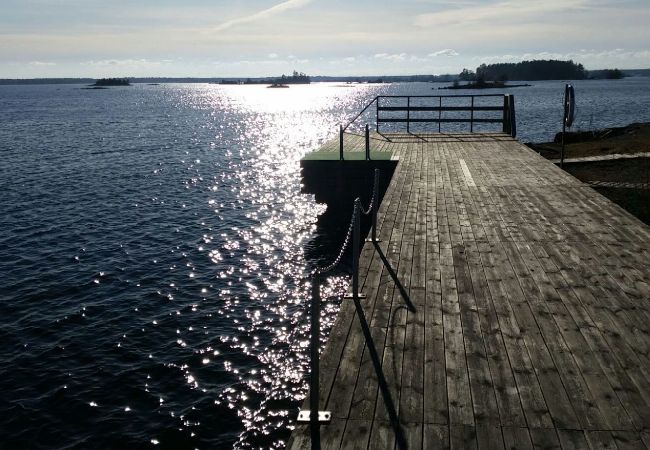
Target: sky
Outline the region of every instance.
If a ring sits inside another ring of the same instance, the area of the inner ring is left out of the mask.
[[[311,75],[391,75],[459,73],[463,68],[474,69],[482,63],[507,62],[536,59],[570,59],[590,69],[613,68],[650,68],[650,0],[230,0],[0,0],[0,78],[145,76],[194,77],[259,77],[301,71]]]

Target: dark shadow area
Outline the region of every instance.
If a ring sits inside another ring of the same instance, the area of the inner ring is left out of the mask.
[[[515,140],[511,136],[497,132],[491,133],[471,132],[461,133],[433,132],[411,132],[387,132],[379,133],[383,138],[390,142],[400,143],[423,142],[438,142],[442,143],[447,142],[502,142]]]
[[[381,361],[378,354],[371,335],[370,329],[364,314],[359,298],[354,297],[354,301],[355,307],[364,336],[367,349],[370,355],[377,377],[380,390],[389,416],[389,420],[395,434],[397,448],[401,450],[406,450],[408,445],[396,411],[395,405],[382,369]]]
[[[387,259],[384,254],[378,243],[374,242],[372,244],[380,257],[385,267],[390,275],[403,298],[406,304],[409,311],[415,312],[416,310],[415,306],[413,305],[407,292],[399,280],[395,272]]]
[[[650,225],[650,158],[627,158],[599,161],[589,161],[565,163],[563,167],[566,171],[580,180],[587,183],[597,191],[635,216],[645,223]]]
[[[318,219],[315,237],[305,246],[306,259],[316,267],[326,265],[332,262],[338,254],[348,229],[354,208],[354,199],[360,197],[364,210],[371,202],[375,168],[380,168],[379,189],[379,205],[389,185],[396,165],[396,161],[318,161],[302,168],[303,187],[302,192],[314,194],[316,201],[327,205],[327,209]],[[371,225],[371,216],[361,215],[361,237],[367,236]],[[352,251],[349,247],[342,260],[341,272],[350,272]]]
[[[600,187],[592,186],[595,190],[633,215],[650,227],[650,189],[647,188],[643,189],[625,188],[605,187]]]

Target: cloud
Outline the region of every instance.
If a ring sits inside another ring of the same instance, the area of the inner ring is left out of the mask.
[[[108,59],[104,60],[93,60],[80,63],[82,66],[105,67],[119,66],[120,67],[147,67],[154,66],[156,67],[164,65],[173,63],[173,60],[164,60],[156,61],[145,59]]]
[[[274,59],[278,58],[278,54],[276,53],[269,53],[267,56],[269,57],[267,58]]]
[[[35,66],[54,66],[57,64],[53,62],[34,61],[32,61],[28,63],[30,64],[28,65]]]
[[[394,54],[382,53],[378,53],[374,55],[375,60],[376,59],[386,60],[393,61],[404,61],[406,60],[408,55],[405,53]]]
[[[463,8],[454,8],[432,13],[421,14],[416,16],[414,22],[415,26],[424,27],[454,25],[461,25],[466,26],[477,23],[492,24],[514,21],[538,20],[541,14],[556,13],[582,10],[588,5],[588,0],[566,0],[526,1],[505,1],[484,6],[475,6]]]
[[[414,62],[427,62],[426,58],[419,56],[402,52],[403,53],[396,53],[392,54],[386,53],[378,53],[374,55],[374,59],[379,60],[394,62],[407,62],[405,61]]]
[[[230,20],[223,23],[212,29],[213,32],[220,32],[226,30],[235,26],[265,19],[284,12],[291,9],[295,9],[303,7],[310,3],[313,0],[287,0],[264,10],[259,11],[250,15]]]
[[[458,52],[452,49],[443,49],[429,54],[428,56],[431,57],[440,57],[438,56],[452,57],[459,56]]]

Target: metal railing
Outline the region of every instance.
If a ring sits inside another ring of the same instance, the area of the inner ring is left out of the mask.
[[[354,123],[370,108],[375,104],[375,128],[377,133],[381,133],[381,124],[406,124],[406,133],[411,133],[411,124],[437,124],[437,132],[442,132],[442,123],[468,123],[470,133],[474,133],[474,124],[500,123],[502,127],[502,132],[516,138],[516,121],[514,96],[510,94],[482,94],[478,95],[460,95],[416,96],[384,95],[375,97],[351,120],[346,124],[339,127],[340,160],[344,159],[343,151],[344,143],[343,137],[349,127]],[[491,98],[503,98],[503,103],[490,105],[478,104],[477,99]],[[457,117],[443,117],[444,112],[451,113],[460,113],[467,112],[469,116]],[[484,113],[486,112],[499,112],[498,117],[477,117],[476,113]],[[366,123],[366,159],[370,160],[368,127]],[[457,104],[458,99],[468,99],[468,104],[462,105]],[[443,99],[455,101],[453,105],[443,104]],[[395,104],[395,100],[402,100],[401,104]],[[401,113],[400,117],[393,115]]]
[[[371,353],[375,355],[374,359],[377,359],[376,352],[359,299],[366,298],[366,295],[360,292],[359,281],[359,262],[361,246],[361,215],[371,215],[371,237],[365,242],[372,242],[386,268],[393,279],[405,300],[409,309],[415,311],[405,290],[377,244],[382,241],[377,237],[377,213],[379,206],[379,184],[380,170],[376,168],[374,172],[373,191],[371,200],[367,209],[363,208],[359,196],[354,201],[354,207],[349,226],[338,255],[332,263],[326,266],[315,269],[312,273],[310,312],[310,353],[309,410],[301,410],[298,415],[297,423],[309,423],[311,429],[312,449],[320,449],[320,425],[331,422],[331,411],[319,411],[319,395],[320,373],[319,365],[320,343],[320,325],[321,303],[320,283],[323,276],[339,266],[347,249],[352,241],[352,293],[344,295],[344,299],[353,299],[355,306],[356,312],[362,325],[365,339]],[[390,394],[382,386],[382,392],[385,398],[390,416],[396,418],[395,410],[390,399]],[[378,361],[373,361],[377,367]]]

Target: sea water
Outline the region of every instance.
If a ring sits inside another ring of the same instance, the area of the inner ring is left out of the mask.
[[[225,86],[205,84],[140,85],[90,91],[76,85],[0,86],[0,405],[0,448],[60,449],[87,448],[283,448],[306,390],[309,324],[306,312],[311,270],[335,257],[338,243],[317,222],[326,207],[301,191],[299,158],[337,135],[337,129],[377,95],[480,94],[484,91],[442,91],[437,83],[351,85],[334,83],[273,89],[257,86]],[[574,128],[585,130],[650,120],[650,78],[575,82],[578,114]],[[563,82],[532,82],[533,86],[496,91],[515,94],[519,140],[549,141],[561,127]],[[331,327],[349,278],[340,271],[325,281],[323,338]],[[374,118],[371,112],[354,125],[358,129]]]

